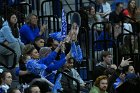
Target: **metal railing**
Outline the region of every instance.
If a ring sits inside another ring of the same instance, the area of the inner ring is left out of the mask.
[[[14,54],[13,62],[12,66],[8,66],[8,64],[3,64],[5,63],[1,62],[3,60],[0,61],[0,65],[1,65],[8,69],[12,69],[15,68],[17,60],[17,55],[13,49],[1,43],[0,42],[0,46],[1,46],[9,50],[10,51]],[[9,56],[7,55],[1,54],[0,56]],[[4,58],[7,59],[7,58],[8,57]]]

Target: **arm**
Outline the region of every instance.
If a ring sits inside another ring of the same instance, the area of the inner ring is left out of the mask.
[[[27,64],[26,62],[26,67],[28,71],[34,74],[38,75],[42,74],[40,73],[45,71],[44,70],[48,67],[47,66],[43,64],[39,64],[36,60],[30,59],[32,60],[28,60]]]
[[[56,64],[50,64],[46,69],[46,71],[50,71],[57,70],[63,66],[70,57],[70,53],[68,53],[66,57],[58,61],[54,62]]]
[[[27,71],[20,70],[19,66],[17,69],[16,67],[16,72],[14,73],[18,76],[20,76],[25,75],[30,73],[26,70]]]
[[[1,29],[2,35],[3,33],[4,39],[8,42],[16,42],[17,41],[13,35],[12,36],[12,32],[9,27],[10,26],[5,26]]]

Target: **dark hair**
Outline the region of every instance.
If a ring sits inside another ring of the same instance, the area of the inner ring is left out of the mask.
[[[39,88],[41,92],[41,93],[45,93],[49,91],[49,87],[48,83],[43,80],[37,80],[37,79],[33,81],[31,85],[31,87],[39,87]],[[31,89],[30,88],[30,90],[31,90]]]
[[[15,93],[16,90],[20,90],[17,88],[9,88],[7,92],[8,93]]]
[[[34,39],[34,43],[35,41],[39,41],[41,39],[45,40],[44,39],[42,36],[38,36]]]
[[[39,87],[36,85],[30,85],[30,86],[24,89],[24,93],[32,93],[31,89],[34,87]]]
[[[11,14],[7,15],[7,18],[6,18],[10,28],[11,28],[13,36],[16,38],[19,38],[19,35],[17,23],[13,25],[10,21],[12,15],[17,15],[14,13],[9,13]]]
[[[113,55],[108,51],[103,51],[102,54],[102,58],[108,56],[109,55]]]
[[[40,87],[36,85],[30,85],[28,89],[28,92],[31,93],[32,93],[31,89],[34,87]]]
[[[133,1],[137,2],[134,0],[129,0],[128,2],[128,6],[127,4],[128,8],[127,6],[129,12],[130,12],[133,18],[135,16],[136,8],[137,10],[136,4],[134,9],[135,10],[131,11],[130,3]]]
[[[12,72],[5,70],[7,71],[4,71],[2,72],[0,77],[2,78],[0,79],[5,79],[5,77],[7,73],[11,73]]]
[[[124,4],[121,2],[117,2],[116,5],[117,8],[120,4]]]

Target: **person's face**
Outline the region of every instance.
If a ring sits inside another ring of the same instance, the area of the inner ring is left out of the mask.
[[[5,84],[10,85],[11,85],[12,81],[12,77],[11,73],[6,73],[4,81]]]
[[[121,32],[121,26],[117,24],[114,26],[114,36],[116,39]]]
[[[41,40],[35,41],[35,43],[36,45],[41,48],[42,47],[44,47],[44,43],[45,43],[44,39],[39,39]]]
[[[34,15],[32,16],[31,17],[31,24],[33,25],[37,25],[38,18],[36,18],[38,17]]]
[[[39,54],[37,50],[35,49],[31,52],[30,57],[34,59],[38,59],[39,58]]]
[[[99,88],[101,91],[106,91],[108,86],[108,84],[107,79],[104,79],[100,81]]]
[[[32,87],[31,89],[31,93],[40,93],[40,91],[39,87]]]
[[[79,29],[78,28],[77,22],[76,24],[75,21],[72,25],[72,29],[75,30]]]
[[[75,60],[71,59],[70,60],[67,64],[67,66],[69,69],[73,68],[73,65],[74,61]]]
[[[105,57],[103,57],[104,62],[106,62],[109,66],[111,63],[112,59],[112,55],[108,55]]]
[[[91,15],[95,15],[95,8],[93,7],[91,7],[90,13]]]
[[[12,15],[10,19],[10,21],[12,24],[16,24],[17,23],[17,19],[16,15]]]
[[[135,73],[134,67],[133,66],[129,66],[128,71],[130,73]]]
[[[130,2],[130,8],[135,8],[136,6],[136,2],[133,0]]]
[[[123,4],[119,4],[119,5],[116,10],[120,13],[123,9]]]
[[[54,49],[58,47],[57,46],[59,45],[59,42],[55,40],[54,39],[52,46]]]

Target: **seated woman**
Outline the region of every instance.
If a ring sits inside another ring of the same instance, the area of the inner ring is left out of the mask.
[[[7,21],[6,21],[2,24],[2,28],[0,30],[0,43],[2,43],[7,46],[13,49],[17,55],[17,62],[19,58],[19,57],[21,54],[22,49],[24,46],[25,45],[21,42],[18,30],[17,22],[17,18],[15,14],[13,12],[11,15],[10,13],[7,17]],[[8,55],[12,54],[11,51],[8,50],[1,46],[0,47],[0,54],[3,54]]]

